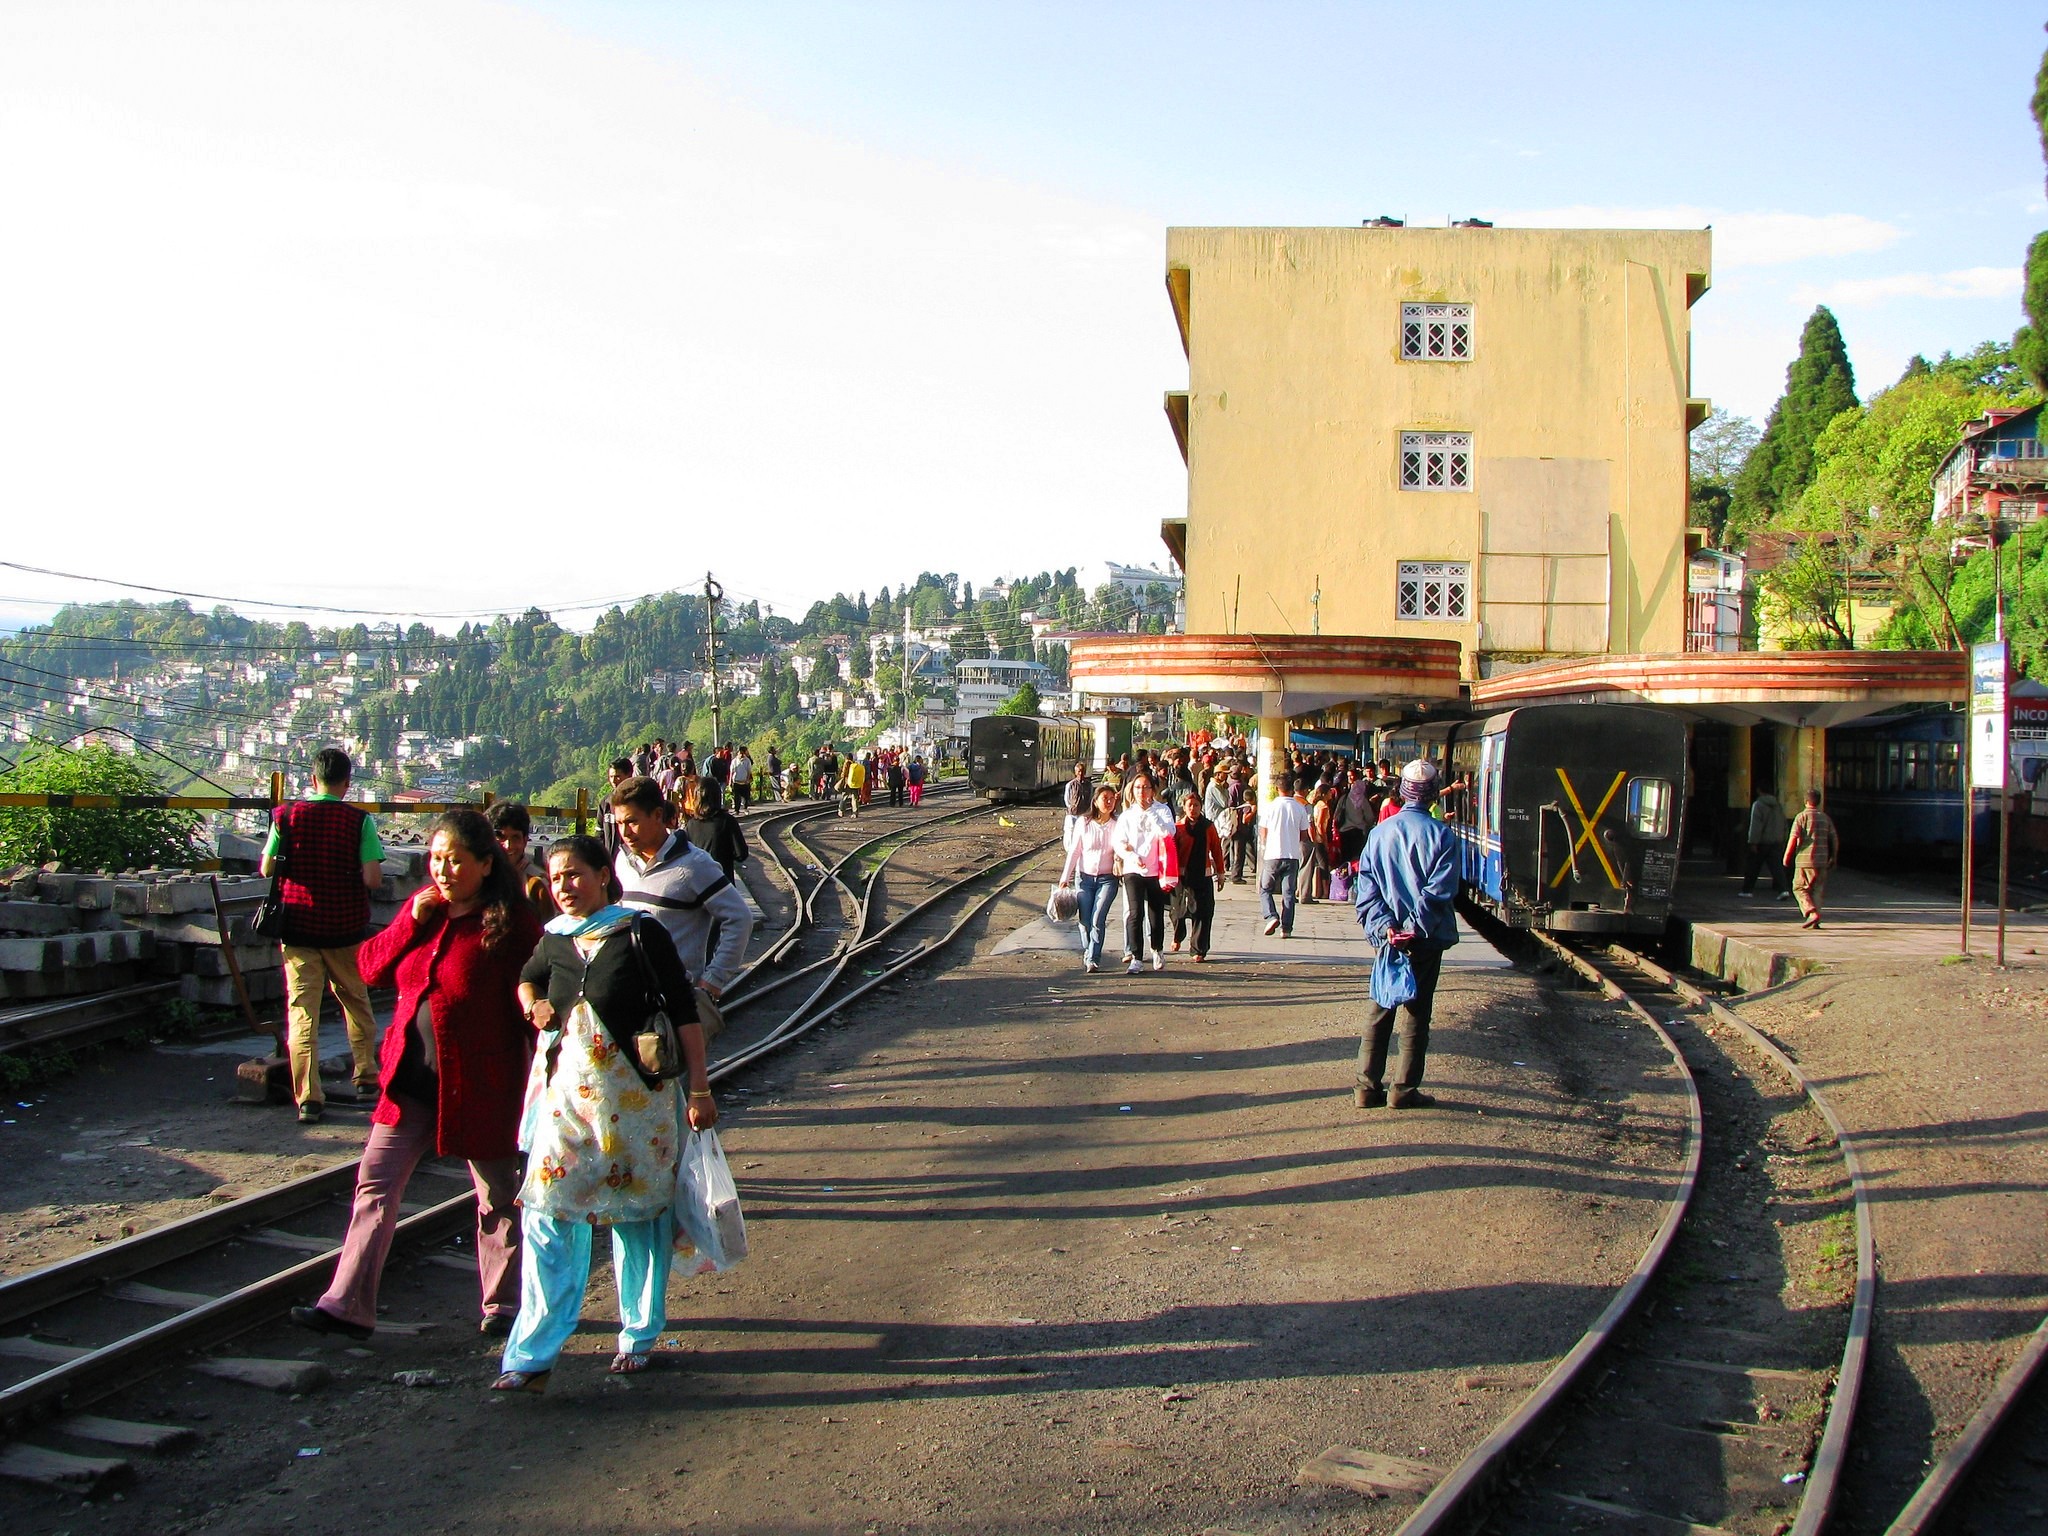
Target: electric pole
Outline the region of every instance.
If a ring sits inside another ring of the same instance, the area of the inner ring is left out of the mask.
[[[717,647],[719,606],[723,596],[723,587],[707,572],[704,588],[706,611],[706,642],[712,722],[712,751],[716,752],[721,745],[721,710],[717,664]]]

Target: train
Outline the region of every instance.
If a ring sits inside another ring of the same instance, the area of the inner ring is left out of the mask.
[[[969,779],[971,792],[997,802],[1030,800],[1058,790],[1072,774],[1074,763],[1089,761],[1094,749],[1091,729],[1080,721],[1050,717],[993,714],[977,717],[969,722]]]
[[[1962,755],[1964,722],[1959,711],[1940,709],[1874,717],[1827,732],[1826,807],[1840,832],[1845,858],[1864,862],[1875,856],[1912,863],[1947,862],[1959,853],[1963,822]],[[1986,796],[1977,807],[1977,838],[1996,837],[1995,816]]]
[[[1617,704],[1555,704],[1517,708],[1483,718],[1413,725],[1381,733],[1378,754],[1400,766],[1420,755],[1434,760],[1446,776],[1445,819],[1460,838],[1464,896],[1510,925],[1570,933],[1662,933],[1667,925],[1678,874],[1688,767],[1687,725],[1681,717],[1646,707]]]

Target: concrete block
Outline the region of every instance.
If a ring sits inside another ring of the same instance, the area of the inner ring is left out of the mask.
[[[55,972],[63,967],[62,953],[55,940],[35,937],[0,939],[0,971],[17,972]]]
[[[180,978],[180,992],[183,997],[202,1006],[224,1008],[238,1006],[238,1001],[232,978],[187,975]],[[283,976],[281,970],[250,974],[244,978],[252,1003],[262,1003],[279,999],[283,996]]]
[[[77,925],[77,915],[74,909],[43,902],[9,900],[0,902],[0,932],[23,934],[53,934],[74,929]]]
[[[31,871],[16,876],[9,883],[7,889],[8,900],[33,901],[38,900],[40,876],[38,872]]]
[[[112,878],[80,878],[73,888],[72,904],[83,911],[114,910],[116,883]]]
[[[37,899],[69,905],[72,901],[80,876],[74,873],[51,872],[47,870],[39,874],[37,881]]]
[[[115,911],[124,915],[138,916],[147,912],[149,885],[137,879],[118,881],[115,890]]]
[[[234,951],[235,959],[245,976],[282,969],[282,950],[274,945],[237,945]],[[230,976],[226,951],[218,947],[210,948],[194,947],[191,951],[191,972],[202,977]]]

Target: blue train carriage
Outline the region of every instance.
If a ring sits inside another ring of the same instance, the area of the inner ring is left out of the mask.
[[[1958,710],[1916,708],[1877,716],[1828,731],[1825,777],[1827,810],[1839,827],[1845,858],[1866,861],[1879,857],[1911,864],[1947,863],[1959,854],[1963,822],[1962,756],[1964,719]],[[1977,813],[1976,837],[1995,836],[1995,812],[1981,801]]]
[[[983,715],[969,722],[969,774],[971,791],[992,801],[1024,801],[1057,790],[1071,774],[1075,762],[1090,760],[1093,741],[1088,726],[1075,720],[1029,716]]]
[[[1432,723],[1386,734],[1380,753],[1401,765],[1421,754],[1435,760],[1446,776],[1445,819],[1461,836],[1466,894],[1509,924],[1565,932],[1660,933],[1666,926],[1677,876],[1687,763],[1687,726],[1675,715],[1629,705],[1549,705],[1516,709],[1481,720]]]

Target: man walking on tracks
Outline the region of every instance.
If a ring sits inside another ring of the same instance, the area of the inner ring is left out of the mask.
[[[612,871],[621,886],[620,904],[647,912],[666,928],[691,980],[716,1000],[740,970],[753,927],[752,913],[729,873],[673,825],[673,809],[652,779],[635,776],[616,788],[610,798],[623,842]],[[686,1007],[682,1000],[669,999],[673,1007]],[[690,1022],[687,1014],[675,1020],[679,1024]]]
[[[1458,941],[1455,901],[1459,883],[1458,837],[1452,829],[1428,814],[1441,786],[1438,771],[1431,761],[1419,757],[1403,767],[1398,786],[1400,811],[1377,825],[1368,837],[1359,860],[1354,902],[1359,920],[1375,949],[1390,945],[1407,953],[1413,975],[1415,996],[1393,1008],[1369,999],[1355,1083],[1357,1107],[1430,1107],[1436,1100],[1420,1090],[1435,994],[1444,952]],[[1398,1023],[1400,1053],[1390,1097],[1386,1078],[1387,1056]]]
[[[368,893],[382,882],[384,849],[369,815],[344,801],[352,778],[352,760],[338,748],[323,748],[313,760],[314,795],[278,809],[259,863],[262,874],[280,876],[284,919],[283,962],[287,1004],[289,1060],[299,1122],[317,1123],[325,1113],[318,1044],[319,1019],[325,992],[331,988],[346,1018],[357,1093],[375,1097],[378,1087],[374,1015],[357,964],[357,948],[367,933],[371,917]]]
[[[1817,929],[1821,926],[1821,912],[1827,876],[1838,860],[1839,838],[1833,821],[1821,808],[1821,793],[1817,788],[1805,791],[1805,807],[1792,823],[1782,861],[1793,869],[1793,889],[1803,916],[1802,928]]]

